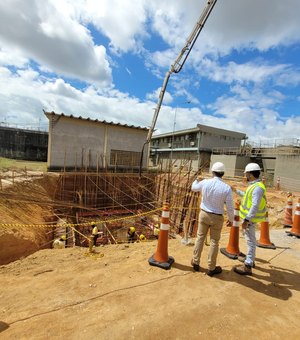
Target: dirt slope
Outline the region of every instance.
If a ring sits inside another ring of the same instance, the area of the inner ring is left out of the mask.
[[[256,266],[253,277],[240,277],[232,271],[232,266],[238,263],[219,253],[218,262],[223,268],[223,274],[210,278],[204,272],[194,273],[189,265],[193,247],[181,245],[180,240],[170,240],[168,249],[175,262],[169,271],[150,266],[147,259],[156,251],[158,241],[126,245],[111,245],[97,248],[96,255],[88,255],[87,249],[77,248],[58,250],[50,249],[42,250],[22,260],[0,267],[1,282],[0,335],[1,339],[153,339],[247,339],[251,338],[266,339],[297,339],[300,335],[299,323],[300,283],[299,265],[300,255],[300,240],[286,235],[284,229],[271,231],[271,239],[277,246],[276,250],[258,248]],[[201,265],[206,269],[207,246],[205,247]],[[221,246],[226,246],[228,241],[228,233],[224,233]],[[240,249],[245,252],[245,240],[240,238]]]

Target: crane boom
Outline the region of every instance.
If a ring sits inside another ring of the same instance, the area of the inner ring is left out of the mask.
[[[179,54],[175,61],[167,72],[164,79],[163,85],[160,92],[158,101],[155,110],[153,118],[152,123],[149,130],[146,142],[146,144],[150,142],[153,133],[164,96],[169,79],[172,73],[178,73],[180,72],[200,33],[215,4],[216,4],[217,0],[208,0],[207,4],[200,16],[190,35],[187,40],[185,45]]]
[[[183,47],[175,61],[167,72],[164,79],[163,85],[160,92],[157,104],[149,131],[147,137],[146,141],[143,146],[141,154],[140,167],[139,172],[141,176],[141,172],[143,155],[145,145],[150,143],[156,124],[158,116],[164,96],[169,79],[172,73],[179,73],[188,57],[197,39],[215,4],[216,4],[217,0],[208,0],[207,3],[198,20],[187,40],[185,46]]]

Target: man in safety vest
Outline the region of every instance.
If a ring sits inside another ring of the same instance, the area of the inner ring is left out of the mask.
[[[95,222],[91,222],[92,232],[93,246],[95,246],[96,248],[97,243],[97,239],[98,239],[100,232],[99,234],[98,228]]]
[[[156,224],[154,227],[153,233],[156,239],[158,239],[160,230],[159,225],[160,224]]]
[[[145,235],[144,234],[140,234],[139,239],[141,241],[146,241],[147,239]]]
[[[241,226],[245,231],[245,237],[247,244],[247,255],[245,259],[241,259],[245,265],[233,267],[235,272],[241,275],[252,275],[252,269],[255,265],[256,241],[256,237],[255,233],[256,223],[264,221],[266,218],[266,189],[264,184],[259,178],[261,170],[259,165],[255,163],[249,163],[245,168],[244,174],[249,184],[245,192],[236,189],[237,194],[243,197],[240,207],[240,218],[242,222]]]
[[[137,239],[137,235],[135,229],[135,227],[131,226],[133,227],[128,228],[127,235],[128,239],[128,243],[134,243]]]

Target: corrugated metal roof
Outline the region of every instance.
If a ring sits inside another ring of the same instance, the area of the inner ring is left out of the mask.
[[[96,119],[94,119],[94,120],[88,117],[89,118],[84,118],[80,116],[78,117],[76,117],[72,115],[65,115],[64,113],[58,114],[53,111],[52,112],[48,112],[44,111],[44,113],[47,117],[49,120],[51,116],[63,117],[81,120],[88,121],[110,125],[119,126],[129,128],[138,129],[146,131],[150,130],[148,128],[144,127],[137,126],[124,124],[111,122],[108,122],[104,120],[103,121]]]
[[[153,136],[152,139],[159,139],[164,137],[177,136],[193,133],[197,133],[198,131],[203,132],[215,133],[216,134],[225,136],[229,136],[238,138],[243,139],[246,137],[246,134],[238,132],[227,130],[222,129],[204,125],[198,124],[197,123],[197,127],[188,129],[175,131],[157,135]]]

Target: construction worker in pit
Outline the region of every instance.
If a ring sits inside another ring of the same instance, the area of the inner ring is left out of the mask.
[[[61,249],[65,248],[66,242],[66,235],[61,235],[60,237],[54,240],[53,244],[53,248],[56,249]]]
[[[240,207],[240,218],[242,222],[242,227],[245,232],[245,237],[248,249],[246,258],[244,257],[238,257],[239,260],[245,265],[233,267],[235,272],[241,275],[252,275],[252,269],[255,265],[256,243],[256,234],[255,236],[256,223],[264,221],[266,218],[266,189],[264,183],[259,178],[261,170],[259,165],[255,163],[249,163],[245,168],[244,173],[249,184],[246,190],[246,192],[236,189],[237,194],[243,197]]]
[[[127,235],[128,239],[128,243],[134,243],[137,239],[136,230],[135,232],[135,227],[131,226],[133,227],[128,228]]]
[[[97,240],[100,233],[99,234],[98,228],[95,222],[93,222],[91,223],[92,229],[92,233],[93,245],[95,248],[97,244]]]
[[[159,227],[159,226],[157,223],[154,227],[153,233],[156,239],[157,238],[158,240],[160,230]]]
[[[146,241],[147,240],[145,235],[144,234],[140,234],[139,239],[141,241]]]

